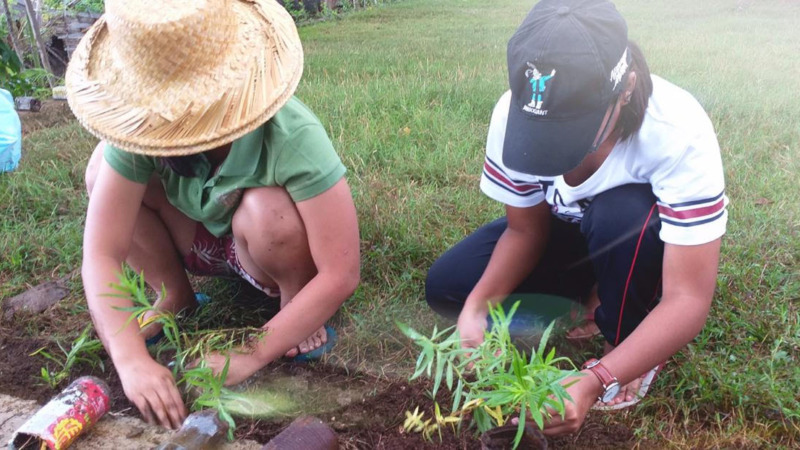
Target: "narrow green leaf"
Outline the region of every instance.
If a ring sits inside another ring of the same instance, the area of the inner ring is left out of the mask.
[[[445,359],[440,355],[437,356],[436,366],[434,376],[433,395],[435,396],[441,383],[443,375],[444,369]]]
[[[514,441],[513,445],[513,449],[516,449],[518,447],[523,435],[525,429],[526,417],[526,403],[522,403],[520,406],[520,414],[518,422],[517,430]]]
[[[543,416],[540,410],[532,408],[531,407],[530,412],[531,416],[538,427],[541,429],[543,428],[544,422]]]
[[[434,359],[434,351],[432,347],[428,347],[423,350],[424,354],[425,352],[426,370],[426,376],[430,377]]]
[[[221,384],[225,384],[224,383],[227,378],[227,375],[229,370],[230,362],[230,357],[226,357],[226,361],[220,376],[219,379]]]
[[[454,371],[453,367],[452,362],[448,361],[446,367],[446,385],[448,389],[448,390],[452,391],[453,385],[453,371]]]
[[[555,322],[553,320],[548,326],[545,330],[541,338],[540,337],[539,345],[537,349],[537,354],[539,358],[543,358],[544,352],[546,346],[553,328]]]
[[[463,381],[459,378],[455,389],[453,393],[453,405],[450,411],[458,411],[462,395],[463,387]]]

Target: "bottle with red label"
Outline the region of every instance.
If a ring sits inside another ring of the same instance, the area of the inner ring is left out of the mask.
[[[59,450],[66,449],[83,433],[94,425],[110,408],[109,388],[103,381],[95,377],[85,376],[76,380],[38,411],[14,433],[8,447],[10,450],[41,449]]]

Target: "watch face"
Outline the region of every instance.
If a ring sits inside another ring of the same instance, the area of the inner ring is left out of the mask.
[[[607,403],[614,399],[620,391],[620,386],[616,381],[606,388],[601,397],[602,402]]]

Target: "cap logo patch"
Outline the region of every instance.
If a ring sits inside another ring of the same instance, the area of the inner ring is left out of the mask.
[[[555,76],[557,70],[553,69],[549,75],[543,75],[534,65],[529,62],[527,62],[528,69],[524,72],[531,85],[532,92],[531,101],[523,107],[523,110],[530,113],[543,116],[548,114],[548,110],[542,110],[543,102],[543,93],[545,92],[548,81]]]
[[[621,58],[617,64],[612,70],[610,74],[610,81],[614,83],[613,85],[613,89],[616,89],[618,85],[621,81],[628,68],[627,55],[628,51],[627,47],[623,53]]]

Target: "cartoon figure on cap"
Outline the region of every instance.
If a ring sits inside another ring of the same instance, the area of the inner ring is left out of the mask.
[[[549,75],[542,75],[534,65],[528,62],[529,69],[525,71],[525,76],[528,78],[531,85],[532,91],[531,101],[527,106],[535,110],[541,110],[543,101],[542,95],[546,88],[546,82],[550,80],[557,72],[554,68]]]

